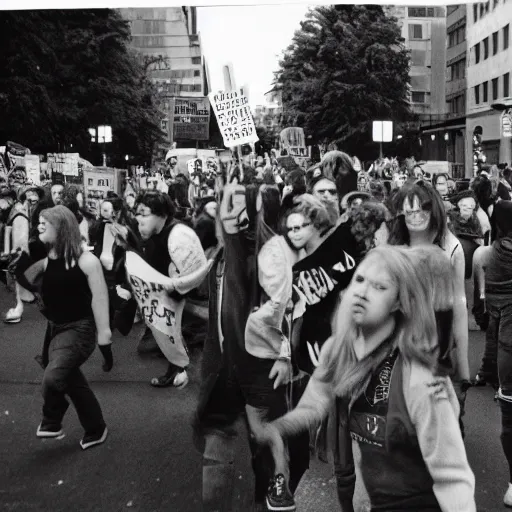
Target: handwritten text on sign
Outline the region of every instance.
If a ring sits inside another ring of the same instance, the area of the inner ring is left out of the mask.
[[[224,93],[210,93],[209,97],[218,122],[223,138],[225,147],[232,147],[244,144],[251,144],[257,142],[259,139],[256,134],[255,126],[249,104],[248,99],[244,94],[243,87],[235,91]]]
[[[158,272],[149,265],[138,255],[131,251],[127,251],[125,263],[128,279],[146,325],[150,328],[160,348],[169,361],[181,367],[186,367],[189,363],[189,357],[184,345],[181,330],[181,319],[185,301],[177,301],[168,295],[164,288],[163,283],[168,282],[169,278]]]

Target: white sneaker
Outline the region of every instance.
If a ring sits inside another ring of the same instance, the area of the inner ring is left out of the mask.
[[[188,384],[189,380],[188,375],[186,370],[177,373],[175,377],[173,382],[173,386],[181,389],[185,387]]]
[[[503,501],[505,506],[510,507],[512,507],[512,483],[509,483],[508,486],[507,492],[505,493]]]

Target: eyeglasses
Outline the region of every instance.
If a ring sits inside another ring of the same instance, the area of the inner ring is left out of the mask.
[[[307,222],[309,223],[303,223],[302,225],[298,226],[296,226],[288,227],[287,230],[290,234],[290,232],[296,233],[300,231],[302,229],[311,225],[311,222]]]
[[[420,209],[418,210],[414,210],[404,211],[400,213],[406,217],[406,218],[419,217],[424,219],[430,214],[429,210]]]
[[[337,195],[337,189],[327,188],[329,189],[317,189],[317,191],[316,191],[319,195],[323,195],[326,193],[327,193],[333,196]]]

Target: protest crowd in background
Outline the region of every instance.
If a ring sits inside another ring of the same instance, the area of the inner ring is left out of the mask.
[[[44,369],[42,418],[37,437],[58,439],[70,397],[84,429],[83,450],[107,440],[108,411],[103,411],[79,368],[98,346],[107,372],[116,364],[112,336],[114,329],[126,337],[135,323],[146,323],[137,348],[140,355],[155,353],[169,361],[166,373],[149,381],[154,387],[183,389],[189,381],[190,347],[202,347],[200,393],[193,425],[194,442],[203,455],[203,511],[228,510],[234,481],[235,421],[245,414],[252,433],[249,439],[255,482],[254,502],[262,510],[296,510],[293,495],[314,454],[334,467],[341,507],[351,511],[355,477],[352,439],[360,446],[362,474],[371,504],[383,510],[474,511],[474,476],[464,449],[464,415],[477,413],[465,408],[466,395],[471,385],[493,385],[502,410],[503,426],[501,442],[512,473],[512,383],[508,384],[510,349],[497,339],[512,306],[512,170],[506,165],[478,167],[472,180],[457,180],[410,157],[401,162],[391,157],[367,163],[336,149],[325,148],[314,163],[298,129],[282,136],[300,141],[259,154],[249,145],[220,154],[170,151],[160,172],[138,168],[129,172],[93,166],[77,157],[75,180],[60,172],[41,172],[37,177],[18,161],[31,153],[13,142],[3,148],[0,179],[0,240],[3,292],[12,296],[12,308],[2,313],[6,323],[23,323],[25,303],[37,302],[49,323],[38,361]],[[468,329],[486,330],[486,349],[478,375],[469,376]],[[512,483],[503,497],[512,506]]]

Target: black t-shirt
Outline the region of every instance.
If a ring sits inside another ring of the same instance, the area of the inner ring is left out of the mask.
[[[346,288],[351,280],[357,265],[362,258],[357,242],[351,232],[351,221],[339,225],[315,251],[294,265],[293,269],[294,279],[294,291],[293,295],[294,309],[294,316],[302,316],[303,320],[300,336],[300,343],[298,355],[298,364],[301,369],[311,373],[315,367],[309,355],[309,350],[313,349],[316,342],[320,348],[331,334],[331,321],[340,291]]]

